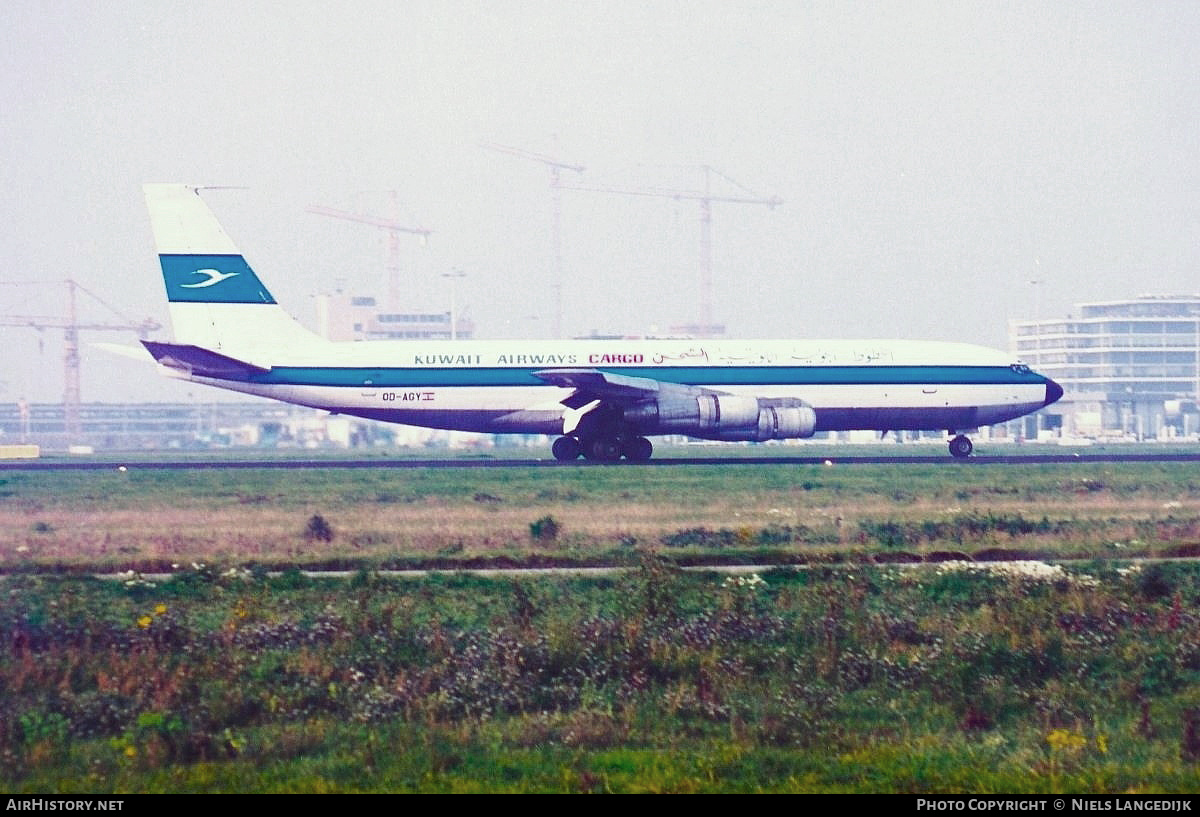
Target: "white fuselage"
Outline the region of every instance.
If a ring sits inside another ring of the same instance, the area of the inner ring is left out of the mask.
[[[544,383],[531,373],[539,370],[582,367],[758,398],[794,398],[810,404],[816,412],[818,430],[863,429],[963,429],[996,423],[1034,411],[1046,403],[1047,380],[1015,364],[1001,351],[959,343],[870,340],[784,341],[675,340],[549,341],[388,341],[296,344],[290,347],[221,350],[268,370],[260,375],[231,379],[207,377],[169,369],[169,373],[207,384],[336,412],[427,427],[492,432],[561,434],[567,409],[562,403],[574,390]]]

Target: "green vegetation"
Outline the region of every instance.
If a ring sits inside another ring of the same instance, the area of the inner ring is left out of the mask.
[[[0,623],[7,635],[0,656],[0,787],[12,792],[247,791],[781,791],[1032,792],[1195,791],[1199,786],[1200,569],[1187,563],[1125,569],[1101,563],[1070,570],[1030,562],[989,569],[960,563],[911,569],[855,566],[728,576],[682,572],[644,553],[637,568],[609,579],[486,580],[458,574],[402,581],[363,571],[345,581],[192,566],[165,582],[10,576],[1,581]]]
[[[1200,479],[1187,464],[1157,463],[986,466],[915,462],[898,466],[694,466],[663,468],[153,471],[136,467],[91,473],[2,472],[0,484],[0,787],[10,791],[106,792],[145,791],[1193,791],[1200,788],[1200,569],[1189,561],[1132,567],[1128,557],[1200,554]],[[382,568],[508,565],[625,565],[609,578],[482,579],[459,573],[400,579],[379,575]],[[683,572],[677,567],[731,562],[802,565],[753,575]],[[312,579],[298,569],[323,565],[351,569],[349,579]],[[1043,563],[1069,556],[1088,560],[1066,569]],[[970,560],[1008,559],[989,568]]]
[[[636,548],[661,548],[674,562],[696,564],[735,560],[814,564],[860,559],[901,560],[940,558],[945,554],[1049,558],[1117,558],[1200,554],[1200,477],[1189,463],[1148,463],[984,466],[919,460],[904,465],[607,467],[474,469],[460,468],[171,471],[129,467],[95,472],[0,471],[0,570],[117,571],[163,572],[191,561],[284,569],[294,565],[376,570],[383,568],[627,564]]]
[[[328,543],[332,541],[334,537],[334,533],[331,526],[326,519],[317,513],[309,519],[305,529],[305,539],[310,542],[314,542],[318,541]]]
[[[551,542],[557,539],[561,526],[552,516],[547,515],[536,520],[529,525],[530,532],[530,536],[534,539],[541,542]]]

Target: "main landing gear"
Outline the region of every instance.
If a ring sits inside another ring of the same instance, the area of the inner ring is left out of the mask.
[[[963,435],[958,435],[949,440],[949,451],[952,456],[959,459],[969,457],[973,450],[973,445],[970,439]]]
[[[565,461],[570,461],[578,458],[581,453],[581,447],[578,439],[571,437],[560,437],[553,442],[552,449],[552,453],[556,460]]]
[[[592,437],[582,438],[571,436],[560,437],[553,443],[552,452],[556,460],[571,461],[582,455],[585,459],[606,462],[615,462],[623,457],[631,461],[645,461],[650,459],[653,449],[651,442],[643,436],[605,435],[597,435]]]

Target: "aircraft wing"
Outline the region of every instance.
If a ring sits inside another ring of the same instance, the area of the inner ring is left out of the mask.
[[[624,405],[661,397],[665,391],[675,394],[696,394],[713,393],[708,390],[676,384],[668,384],[649,378],[627,376],[595,369],[549,369],[532,372],[535,376],[551,384],[576,390],[574,394],[561,402],[569,408],[578,408],[595,400]]]

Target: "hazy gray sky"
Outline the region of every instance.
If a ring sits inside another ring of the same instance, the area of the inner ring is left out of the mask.
[[[0,4],[0,213],[6,281],[76,279],[131,317],[166,319],[165,301],[140,188],[146,180],[246,186],[205,196],[282,304],[311,325],[314,293],[340,285],[383,296],[384,233],[304,212],[309,204],[387,212],[383,189],[398,189],[404,218],[437,231],[427,246],[406,242],[403,255],[412,308],[448,310],[447,270],[464,269],[458,295],[484,337],[548,336],[552,328],[551,200],[545,167],[478,148],[483,141],[511,144],[587,166],[580,183],[696,188],[705,163],[784,206],[713,205],[716,316],[736,335],[751,337],[890,337],[956,339],[1004,347],[1008,318],[1066,313],[1076,301],[1200,290],[1200,6],[1194,2],[355,2],[9,2]],[[696,202],[563,192],[566,331],[640,331],[696,319],[700,212]],[[61,333],[0,327],[0,400],[58,401],[62,390]],[[90,401],[213,399],[217,392],[158,380],[150,369],[85,348],[83,397]],[[1,286],[4,314],[64,314],[61,287]],[[84,341],[132,341],[134,336],[91,332]],[[104,309],[84,305],[85,318],[108,320]]]

